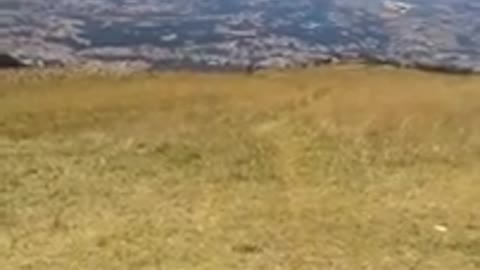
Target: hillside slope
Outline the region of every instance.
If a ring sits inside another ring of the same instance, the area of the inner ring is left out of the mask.
[[[26,73],[5,73],[0,75],[0,264],[4,270],[29,269],[385,269],[474,270],[480,267],[480,78],[450,76],[356,66],[282,72],[269,71],[253,75],[172,73],[123,76]]]

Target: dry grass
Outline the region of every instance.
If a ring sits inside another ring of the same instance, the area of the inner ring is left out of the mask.
[[[63,75],[59,73],[50,75],[0,74],[0,264],[3,269],[116,269],[370,269],[415,270],[480,269],[480,78],[450,76],[354,66],[315,70],[261,73],[253,76],[237,74],[144,74],[129,76]]]

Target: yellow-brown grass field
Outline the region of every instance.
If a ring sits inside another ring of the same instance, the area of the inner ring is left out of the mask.
[[[73,269],[124,270],[308,269],[345,270],[480,270],[480,77],[444,75],[383,68],[349,65],[316,69],[262,72],[249,76],[244,74],[148,73],[121,76],[60,72],[5,72],[0,75],[0,269],[67,270]]]

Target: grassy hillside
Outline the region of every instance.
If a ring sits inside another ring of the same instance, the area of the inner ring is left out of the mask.
[[[4,270],[29,269],[41,270],[94,269],[262,269],[415,270],[480,269],[480,78],[451,76],[356,66],[282,72],[269,71],[251,76],[239,74],[143,74],[128,76],[15,73],[0,74],[0,264]]]

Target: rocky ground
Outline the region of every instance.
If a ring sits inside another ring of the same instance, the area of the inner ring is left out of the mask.
[[[364,1],[342,0],[302,0],[293,2],[266,0],[210,0],[206,1],[192,0],[171,1],[161,0],[90,0],[86,1],[58,0],[37,1],[29,0],[1,0],[0,5],[0,50],[15,55],[26,63],[40,66],[47,65],[72,65],[115,66],[120,62],[125,66],[134,68],[211,67],[243,67],[251,65],[258,67],[282,67],[335,61],[345,59],[366,59],[378,62],[387,62],[399,65],[478,71],[480,66],[480,4],[471,1],[461,0],[442,0],[438,1],[410,0],[404,2],[375,0]]]

